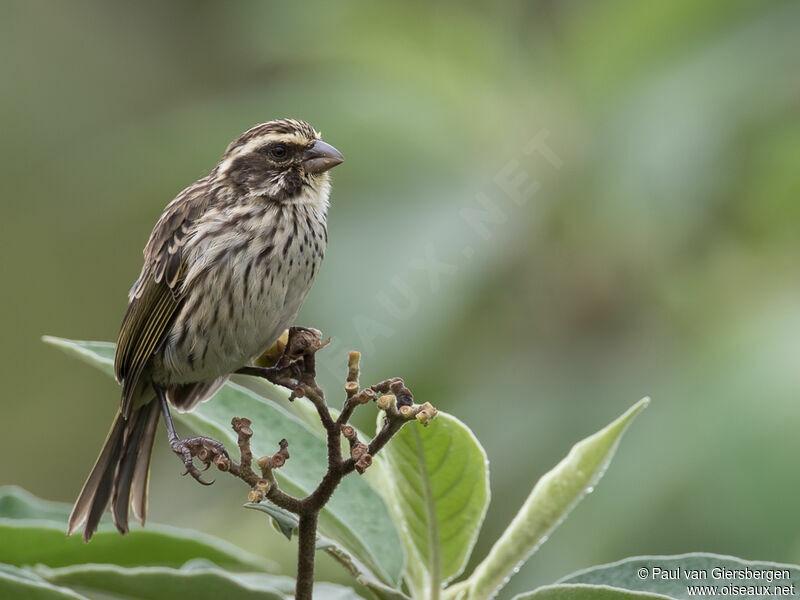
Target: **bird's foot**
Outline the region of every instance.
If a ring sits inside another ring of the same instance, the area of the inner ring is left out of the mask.
[[[259,377],[265,379],[273,384],[292,389],[297,385],[296,383],[303,374],[299,365],[295,363],[291,363],[286,365],[269,367],[255,366],[248,366],[240,368],[236,373]]]
[[[204,472],[214,463],[224,471],[230,460],[223,443],[207,437],[194,437],[196,438],[178,439],[170,441],[170,447],[183,461],[186,468],[184,475],[189,474],[197,481],[204,485],[211,485],[213,481],[208,482],[202,479],[201,472],[192,461],[196,457],[205,464]]]
[[[277,364],[280,365],[306,357],[312,356],[319,350],[325,347],[331,342],[331,338],[322,339],[322,332],[316,329],[297,326],[293,326],[288,331],[288,336],[283,355]]]
[[[311,385],[316,386],[315,379],[315,353],[329,344],[331,339],[322,340],[322,334],[319,330],[302,327],[291,327],[281,337],[274,347],[257,359],[257,363],[261,363],[265,358],[274,364],[271,366],[246,366],[239,369],[235,373],[263,378],[272,383],[292,391],[289,400],[304,396],[304,386]],[[281,353],[277,359],[273,357],[278,349]]]

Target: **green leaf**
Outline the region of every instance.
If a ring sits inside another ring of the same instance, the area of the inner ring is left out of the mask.
[[[299,525],[298,517],[294,514],[281,508],[269,501],[266,500],[260,503],[248,503],[243,506],[246,508],[263,512],[267,514],[271,517],[273,526],[288,539],[291,540],[293,533],[298,529]]]
[[[485,452],[468,427],[451,415],[442,412],[425,428],[414,421],[400,430],[379,456],[387,482],[386,496],[400,524],[409,558],[406,568],[406,575],[415,598],[427,597],[463,570],[476,540],[488,506],[489,498],[488,462]],[[377,422],[380,429],[383,420],[380,415]]]
[[[35,572],[51,583],[72,588],[93,596],[100,595],[104,598],[123,598],[127,600],[174,600],[178,598],[191,598],[195,600],[217,600],[221,598],[235,598],[239,600],[290,600],[294,593],[295,579],[256,573],[232,573],[203,562],[192,562],[178,569],[159,567],[124,568],[112,565],[81,565],[57,569],[41,568]],[[316,584],[314,597],[323,600],[358,598],[351,588],[330,584]]]
[[[237,440],[230,426],[232,416],[245,416],[252,421],[255,434],[250,442],[255,456],[275,454],[279,440],[286,437],[292,457],[276,474],[282,489],[293,495],[304,496],[312,492],[324,475],[326,468],[326,443],[313,427],[278,403],[261,396],[251,389],[229,382],[214,397],[213,401],[202,403],[189,413],[177,413],[175,417],[196,431],[216,438],[234,448]],[[320,533],[338,543],[368,567],[377,579],[392,586],[398,585],[405,558],[402,542],[383,499],[363,478],[352,476],[344,479],[330,501],[320,514],[319,527]],[[102,342],[85,342],[46,337],[46,341],[112,375],[114,344]]]
[[[467,580],[451,587],[447,593],[447,597],[467,600],[483,600],[493,597],[515,572],[546,540],[584,496],[593,489],[606,470],[613,456],[623,433],[632,420],[650,401],[645,397],[605,428],[576,444],[562,461],[538,481],[518,513],[484,559]]]
[[[513,600],[665,600],[668,598],[662,595],[638,592],[601,585],[550,585],[541,587],[533,591],[514,596]]]
[[[691,553],[672,556],[642,556],[629,558],[610,564],[594,567],[569,575],[559,582],[565,584],[584,584],[607,585],[637,592],[648,592],[676,599],[686,599],[714,595],[723,597],[748,596],[763,599],[796,596],[800,587],[800,566],[765,562],[746,561],[735,557],[705,553]],[[768,586],[770,591],[758,590],[723,590],[726,585],[747,586]],[[690,593],[690,586],[716,586],[716,593],[710,591]],[[784,589],[779,593],[776,587]]]
[[[0,518],[13,519],[42,519],[62,523],[66,526],[67,519],[71,509],[68,505],[62,503],[44,500],[17,486],[1,486],[0,491]]]
[[[115,344],[108,342],[103,342],[72,340],[51,336],[43,336],[41,340],[46,343],[57,347],[69,355],[75,357],[92,366],[99,369],[109,375],[114,376],[114,360]]]
[[[55,567],[87,562],[106,563],[130,566],[147,564],[154,565],[176,565],[191,559],[202,557],[229,568],[270,568],[270,563],[263,559],[252,558],[242,551],[235,554],[212,547],[206,535],[171,529],[142,531],[134,530],[124,538],[117,532],[108,529],[97,533],[90,544],[84,544],[79,536],[66,537],[64,527],[43,521],[33,520],[12,520],[0,519],[0,561],[19,566],[40,563]],[[222,548],[231,546],[223,543]]]
[[[146,530],[134,527],[126,537],[120,536],[109,519],[104,519],[97,533],[90,544],[83,543],[79,536],[66,537],[65,532],[70,506],[60,503],[44,501],[19,488],[11,486],[0,489],[0,562],[17,566],[39,564],[56,567],[88,562],[109,563],[125,566],[152,565],[179,565],[191,559],[203,558],[224,567],[238,569],[249,568],[264,569],[270,566],[264,559],[244,551],[223,540],[198,532],[149,523]]]
[[[63,588],[50,584],[32,573],[6,565],[0,564],[0,598],[9,599],[42,600],[87,600],[85,597],[67,588]]]

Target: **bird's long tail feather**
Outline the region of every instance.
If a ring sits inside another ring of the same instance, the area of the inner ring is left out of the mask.
[[[96,531],[102,515],[113,497],[112,511],[116,528],[123,534],[128,533],[128,507],[132,504],[134,513],[143,525],[146,514],[150,457],[159,417],[159,406],[155,399],[135,410],[127,420],[118,412],[99,456],[76,501],[68,521],[68,536],[85,522],[83,540],[88,542]]]

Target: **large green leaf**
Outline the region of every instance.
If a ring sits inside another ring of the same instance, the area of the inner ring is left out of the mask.
[[[287,600],[287,595],[278,587],[270,584],[271,576],[263,576],[264,581],[244,583],[234,574],[213,567],[201,568],[189,568],[147,567],[125,568],[112,565],[89,564],[57,569],[38,569],[37,573],[53,584],[74,589],[87,595],[140,600],[172,600],[176,598],[192,598],[198,600],[216,600],[220,598],[233,598],[244,600]]]
[[[705,553],[691,553],[671,556],[642,556],[629,558],[610,564],[593,567],[570,575],[561,580],[559,584],[581,584],[606,585],[633,591],[652,593],[680,600],[704,596],[719,596],[724,597],[741,596],[756,597],[760,599],[778,598],[797,595],[800,590],[800,566],[765,562],[746,561],[735,557]],[[725,587],[736,585],[736,591]],[[710,590],[701,586],[711,586]]]
[[[668,597],[661,595],[634,591],[600,585],[550,585],[541,587],[533,591],[514,596],[513,600],[668,600]]]
[[[606,470],[613,456],[623,433],[635,416],[650,402],[645,397],[608,426],[576,444],[562,461],[538,481],[518,513],[484,559],[468,579],[447,589],[447,597],[462,600],[483,600],[493,597],[515,572],[546,540],[584,496],[593,489]]]
[[[64,524],[70,509],[69,505],[41,500],[16,487],[0,487],[0,598],[100,598],[151,599],[184,597],[177,590],[198,599],[226,597],[288,600],[294,593],[294,579],[241,570],[266,567],[264,560],[246,553],[221,540],[195,532],[155,525],[146,530],[134,530],[124,539],[117,533],[109,519],[105,519],[91,544],[85,544],[76,535],[68,539],[64,534]],[[352,589],[331,584],[317,584],[314,597],[324,600],[336,600],[356,597]],[[408,600],[391,589],[372,581],[377,597],[388,600]],[[321,548],[333,549],[332,542],[322,540]],[[18,569],[15,565],[39,565],[35,568]],[[220,564],[234,571],[221,569]]]
[[[194,558],[203,557],[223,566],[236,569],[249,568],[266,569],[270,564],[261,558],[258,564],[244,559],[244,551],[241,555],[229,553],[211,546],[202,534],[181,532],[177,530],[133,530],[124,539],[114,530],[107,529],[97,533],[90,544],[83,543],[79,536],[67,537],[63,526],[44,521],[0,519],[0,562],[17,565],[45,564],[51,566],[62,566],[80,563],[96,562],[130,566],[139,565],[176,565]]]
[[[90,597],[117,598],[128,600],[173,600],[177,598],[191,598],[195,600],[217,600],[221,598],[234,598],[238,600],[290,600],[294,593],[295,581],[291,578],[255,573],[240,574],[229,572],[203,562],[192,562],[180,568],[150,567],[124,568],[112,565],[80,565],[58,569],[38,568],[35,573],[54,585],[71,588]],[[316,584],[313,597],[323,600],[343,600],[347,598],[358,598],[351,588],[330,584]]]
[[[132,600],[168,600],[185,597],[200,600],[215,600],[219,598],[235,598],[245,600],[286,600],[286,596],[281,590],[281,585],[271,585],[271,576],[263,576],[263,581],[259,583],[253,582],[249,585],[240,580],[236,575],[211,567],[192,567],[176,569],[160,567],[123,568],[111,565],[80,565],[59,569],[38,569],[38,573],[50,582],[79,590],[86,594],[119,597]]]
[[[489,501],[488,461],[485,452],[468,427],[451,415],[441,412],[426,428],[414,423],[399,431],[380,456],[388,485],[385,494],[400,522],[409,559],[406,568],[407,579],[415,598],[433,597],[443,585],[463,570],[479,532]],[[378,428],[383,419],[379,415]]]
[[[152,565],[180,565],[191,559],[203,558],[224,567],[237,569],[254,568],[262,570],[270,566],[264,559],[244,551],[223,540],[194,531],[150,523],[146,529],[134,527],[125,538],[119,535],[108,518],[104,519],[99,530],[90,544],[83,543],[79,536],[66,537],[65,532],[70,507],[66,504],[44,501],[16,487],[2,487],[0,494],[0,563],[19,565],[43,564],[52,567],[56,567],[88,562],[109,563],[125,566]]]
[[[69,589],[56,586],[49,583],[32,573],[6,565],[0,564],[0,598],[7,599],[42,600],[87,600],[85,597]]]
[[[232,416],[248,417],[252,422],[255,434],[250,442],[255,455],[272,455],[277,449],[278,440],[288,439],[291,458],[277,473],[281,488],[290,493],[301,496],[312,493],[326,471],[326,445],[315,430],[306,422],[276,403],[241,385],[227,383],[215,396],[213,401],[202,403],[189,413],[177,414],[177,418],[197,431],[216,438],[231,448],[236,447],[236,437],[230,426]],[[383,499],[363,478],[351,476],[344,479],[331,500],[320,514],[319,528],[322,534],[340,544],[371,569],[377,579],[392,586],[398,584],[405,559],[402,543]],[[83,342],[47,337],[46,341],[110,374],[113,368],[113,344],[101,342]]]
[[[0,486],[0,518],[13,519],[41,519],[53,521],[66,525],[67,520],[71,507],[63,503],[44,500],[17,486]]]

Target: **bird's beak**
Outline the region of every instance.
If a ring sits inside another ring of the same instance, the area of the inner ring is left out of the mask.
[[[343,162],[344,157],[337,149],[323,141],[317,140],[312,147],[305,151],[302,157],[302,163],[307,173],[319,174],[324,172]]]

